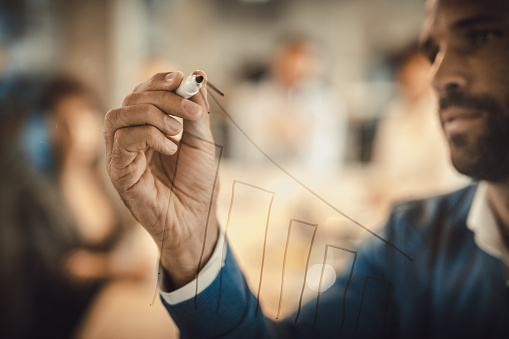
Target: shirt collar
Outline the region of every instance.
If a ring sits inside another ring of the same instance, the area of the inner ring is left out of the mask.
[[[484,182],[480,182],[473,199],[466,223],[468,228],[474,233],[474,240],[479,248],[489,254],[501,260],[509,267],[509,251],[505,246],[493,212],[488,202],[487,191],[487,184]]]

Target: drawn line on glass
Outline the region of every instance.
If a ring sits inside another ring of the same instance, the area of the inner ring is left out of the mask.
[[[324,257],[319,283],[318,293],[316,305],[315,315],[312,327],[314,327],[317,321],[318,316],[319,302],[320,299],[323,280],[324,270],[326,263],[329,248],[332,247],[332,248],[348,252],[354,254],[354,258],[352,263],[348,280],[344,290],[343,296],[342,311],[343,309],[341,322],[340,329],[342,329],[344,324],[346,309],[346,296],[347,292],[353,273],[357,256],[357,252],[349,249],[328,244],[326,244]]]
[[[178,149],[175,160],[175,167],[174,169],[170,187],[170,196],[166,207],[165,218],[161,243],[160,258],[161,258],[165,240],[166,240],[166,232],[168,220],[168,212],[171,201],[173,197],[174,187],[176,181],[178,170],[178,166],[180,158],[180,153],[182,146],[188,146],[183,141],[186,136],[191,137],[214,146],[219,149],[218,159],[216,167],[216,170],[209,203],[206,221],[204,237],[202,245],[201,252],[197,267],[195,278],[196,286],[195,290],[194,305],[196,310],[198,306],[197,300],[198,292],[199,274],[202,264],[204,253],[207,237],[207,233],[209,225],[210,216],[215,188],[217,184],[218,175],[223,152],[223,146],[205,139],[184,130],[181,140],[179,142]],[[160,283],[162,268],[161,262],[159,262],[158,276],[156,289],[151,304],[152,307],[155,301]]]
[[[325,204],[344,217],[356,225],[360,227],[381,241],[388,245],[408,259],[409,261],[413,262],[414,259],[407,254],[399,248],[387,240],[377,234],[351,217],[341,210],[333,205],[329,202],[323,198],[317,193],[307,186],[288,171],[280,165],[273,159],[259,146],[252,140],[249,136],[231,116],[226,111],[212,92],[209,92],[209,94],[229,120],[231,121],[250,143],[271,162],[277,167],[284,173],[298,184]]]
[[[363,290],[362,293],[360,306],[356,322],[355,332],[357,332],[361,313],[362,309],[365,292],[368,279],[372,279],[372,280],[386,284],[387,284],[387,295],[384,314],[383,328],[385,329],[386,323],[386,319],[388,306],[390,294],[391,282],[375,278],[370,276],[366,276],[364,282]]]
[[[255,316],[256,318],[259,308],[259,302],[261,290],[261,287],[263,276],[265,257],[267,236],[270,217],[272,205],[274,198],[275,192],[270,191],[261,187],[248,183],[237,180],[234,180],[232,187],[232,193],[224,235],[225,240],[222,252],[222,259],[221,263],[225,261],[227,244],[226,240],[230,224],[232,209],[235,198],[235,188],[237,184],[244,185],[270,194],[271,196],[266,222],[261,265],[259,282],[258,286],[257,297],[257,304],[255,312]],[[218,301],[216,309],[216,313],[219,311],[222,294],[223,268],[221,268],[219,278],[219,288]]]
[[[177,172],[178,164],[179,163],[182,140],[180,138],[178,145],[175,162],[175,167],[174,169],[170,187],[170,194],[166,208],[165,215],[165,221],[163,227],[163,231],[160,250],[159,257],[160,258],[162,257],[162,253],[166,234],[166,227],[168,220],[168,212],[172,197],[173,197],[173,189]],[[162,266],[161,260],[159,261],[158,270],[157,283],[152,301],[150,304],[151,307],[154,303],[158,294],[158,289],[160,285]],[[166,173],[168,175],[167,169],[163,166]]]
[[[309,261],[310,255],[312,249],[315,236],[317,229],[318,224],[313,224],[295,219],[291,219],[289,223],[288,232],[285,248],[283,262],[282,275],[281,284],[280,295],[277,314],[275,319],[279,319],[282,304],[284,284],[284,280],[286,265],[287,254],[290,238],[292,226],[294,222],[300,223],[309,226],[314,227],[314,229],[309,251],[306,265],[304,278],[304,282],[300,298],[299,307],[297,315],[296,321],[300,312],[300,308],[306,280]]]
[[[197,139],[215,146],[215,147],[219,148],[219,152],[217,164],[210,198],[205,226],[205,230],[203,242],[199,260],[196,273],[196,280],[195,295],[194,299],[195,309],[197,309],[198,305],[198,292],[199,274],[202,267],[204,253],[205,249],[210,218],[215,189],[217,184],[219,170],[223,152],[223,146],[199,137],[187,132],[185,133]]]

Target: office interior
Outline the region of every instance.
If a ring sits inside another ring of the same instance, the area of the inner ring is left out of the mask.
[[[1,112],[3,130],[13,131],[1,138],[2,149],[16,150],[32,180],[45,182],[58,198],[57,210],[70,218],[69,228],[84,240],[68,247],[61,262],[77,284],[86,285],[68,333],[77,338],[177,338],[179,332],[157,297],[158,251],[152,240],[123,207],[105,172],[101,123],[107,111],[121,105],[124,97],[139,83],[160,72],[205,70],[211,83],[224,93],[224,98],[211,90],[211,126],[218,149],[219,190],[217,216],[254,294],[259,296],[264,313],[272,319],[288,316],[296,310],[300,298],[308,302],[333,283],[336,275],[350,268],[352,257],[345,252],[330,251],[323,266],[328,244],[352,249],[381,229],[393,205],[399,201],[451,191],[470,182],[455,173],[448,163],[446,146],[436,115],[435,102],[426,80],[427,62],[419,58],[416,45],[424,16],[424,0],[66,0],[4,0],[0,5],[0,93],[20,79],[28,80],[30,88],[51,95],[59,82],[65,99],[66,80],[88,99],[85,107],[75,100],[31,107],[14,116]],[[0,259],[12,271],[23,271],[33,265],[7,257]],[[0,277],[8,290],[30,275],[6,275]],[[11,305],[30,304],[33,284],[24,284],[20,294],[26,296]],[[92,171],[80,175],[80,161],[93,151]],[[1,156],[2,167],[19,166],[17,157]],[[8,189],[17,192],[31,181],[17,178]],[[1,237],[8,242],[26,242],[5,231]],[[0,203],[8,207],[11,196],[6,185]],[[69,148],[74,132],[84,148]],[[34,325],[24,312],[19,320],[23,327]],[[51,281],[39,293],[51,292]],[[75,131],[63,136],[63,127]],[[62,298],[71,303],[72,293]],[[23,84],[14,91],[25,92]],[[37,236],[26,247],[38,242]]]

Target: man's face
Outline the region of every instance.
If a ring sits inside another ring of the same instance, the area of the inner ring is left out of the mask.
[[[509,178],[509,0],[429,0],[427,15],[422,36],[422,50],[432,64],[431,73],[431,82],[439,100],[440,120],[450,147],[452,162],[458,171],[478,179],[498,182]]]

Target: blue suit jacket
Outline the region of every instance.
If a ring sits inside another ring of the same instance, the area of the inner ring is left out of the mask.
[[[257,303],[236,263],[232,253],[228,250],[221,281],[220,276],[206,289],[198,295],[196,309],[194,299],[175,305],[164,304],[185,338],[208,338],[217,337],[240,338],[489,338],[509,338],[509,290],[506,286],[500,261],[481,250],[474,242],[473,234],[466,226],[466,219],[477,186],[471,186],[454,193],[424,200],[403,203],[395,207],[385,228],[382,237],[401,249],[415,260],[410,260],[378,239],[372,238],[359,249],[353,273],[349,280],[349,272],[339,277],[331,288],[321,294],[318,305],[315,299],[303,306],[296,323],[296,314],[278,323],[267,318],[260,312],[255,315]]]

